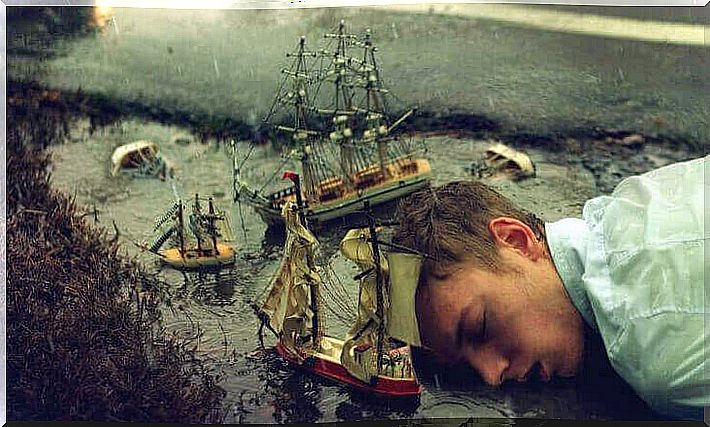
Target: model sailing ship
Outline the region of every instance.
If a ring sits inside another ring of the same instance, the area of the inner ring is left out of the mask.
[[[203,267],[212,267],[231,264],[235,258],[235,252],[232,247],[220,240],[222,236],[222,230],[229,234],[230,228],[225,214],[216,210],[211,196],[207,201],[207,212],[203,212],[201,202],[205,202],[196,193],[186,224],[185,217],[185,208],[182,200],[178,200],[167,212],[156,220],[154,231],[158,234],[149,246],[143,245],[138,246],[159,256],[164,263],[176,268],[191,269]],[[168,242],[172,243],[168,248],[160,249]],[[217,223],[222,223],[227,226],[220,227]]]
[[[410,322],[412,316],[397,316],[399,306],[410,306],[417,285],[422,257],[414,253],[388,252],[386,256],[381,252],[374,217],[368,214],[369,222],[368,227],[350,230],[340,244],[340,251],[348,259],[356,263],[362,271],[356,277],[360,287],[356,319],[343,340],[330,336],[326,328],[324,309],[332,302],[322,296],[334,295],[333,280],[329,279],[323,264],[318,262],[318,241],[305,225],[303,209],[291,202],[285,202],[282,211],[287,233],[283,258],[279,269],[271,282],[268,295],[261,305],[252,305],[263,324],[278,337],[277,351],[287,361],[322,376],[380,395],[395,397],[418,396],[422,390],[411,364],[410,348],[406,343],[418,345],[417,325]],[[293,179],[295,174],[286,174]]]
[[[382,86],[379,70],[369,30],[362,36],[346,33],[342,20],[336,33],[324,35],[331,41],[329,46],[316,52],[306,51],[305,38],[301,38],[296,51],[286,55],[294,59],[289,69],[281,70],[285,76],[264,122],[278,131],[289,135],[296,147],[292,154],[299,160],[303,180],[302,191],[305,213],[311,226],[356,212],[367,199],[373,205],[397,199],[429,184],[431,172],[429,162],[425,159],[416,157],[417,151],[414,141],[394,136],[394,132],[415,110],[410,110],[389,125],[386,98],[388,90]],[[234,187],[235,201],[245,199],[268,224],[283,224],[281,211],[287,202],[296,202],[293,187],[265,195],[251,189],[241,180],[239,166],[235,149],[234,164]],[[272,122],[283,117],[285,111],[292,119],[290,126],[276,125]]]

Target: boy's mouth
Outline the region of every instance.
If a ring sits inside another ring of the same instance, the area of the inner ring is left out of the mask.
[[[541,362],[537,362],[532,365],[526,374],[522,377],[517,380],[522,383],[531,379],[546,382],[550,381],[551,375]]]

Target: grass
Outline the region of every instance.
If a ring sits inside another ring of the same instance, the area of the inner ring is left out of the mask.
[[[117,237],[89,225],[87,215],[71,199],[51,189],[50,160],[43,148],[66,139],[69,121],[77,118],[48,92],[26,87],[20,92],[12,85],[8,110],[7,157],[7,418],[14,421],[42,420],[87,421],[215,422],[220,420],[219,405],[225,392],[217,385],[217,379],[195,355],[186,342],[167,335],[161,330],[159,306],[164,284],[145,272],[136,262],[123,256]]]

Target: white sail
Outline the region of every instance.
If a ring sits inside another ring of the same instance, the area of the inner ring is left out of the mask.
[[[349,231],[341,242],[340,247],[341,252],[344,256],[357,264],[361,271],[365,271],[372,270],[361,280],[360,289],[360,294],[358,304],[358,314],[356,322],[350,330],[349,337],[358,333],[368,322],[372,321],[378,325],[384,319],[379,319],[377,315],[377,300],[375,262],[373,255],[371,243],[367,241],[370,237],[370,233],[368,229],[354,229]],[[382,276],[386,278],[388,273],[388,264],[385,256],[380,256]],[[388,298],[384,298],[385,308]]]
[[[286,319],[292,324],[297,321],[302,324],[304,329],[301,333],[305,334],[305,329],[310,323],[312,313],[309,307],[310,301],[310,284],[322,282],[318,272],[309,266],[309,259],[315,259],[318,248],[318,241],[300,222],[294,203],[287,203],[283,208],[282,212],[287,226],[287,236],[282,260],[278,271],[271,283],[271,290],[261,309],[268,317],[270,325],[277,333],[282,333]]]
[[[389,272],[390,284],[389,288],[390,306],[386,316],[387,335],[398,339],[408,344],[417,346],[421,345],[415,306],[415,299],[418,282],[421,269],[422,257],[418,255],[398,252],[390,252],[386,254],[389,262]]]
[[[378,374],[375,350],[377,343],[377,331],[384,319],[380,319],[377,313],[377,288],[375,264],[371,243],[367,240],[371,237],[369,229],[354,229],[349,231],[341,242],[340,247],[341,253],[347,258],[356,263],[363,272],[370,271],[361,279],[357,319],[355,323],[347,333],[341,356],[341,362],[350,374],[368,383],[372,377]],[[388,266],[387,261],[384,256],[380,256],[380,266],[383,277],[387,278]],[[386,310],[388,298],[384,298],[383,303]],[[365,349],[360,352],[356,349]]]

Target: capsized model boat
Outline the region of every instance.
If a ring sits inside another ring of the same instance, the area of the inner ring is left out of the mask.
[[[122,172],[134,175],[159,177],[162,179],[170,178],[174,172],[173,166],[159,154],[159,148],[155,143],[144,140],[140,140],[117,147],[114,151],[111,158],[111,175],[115,176]]]
[[[142,248],[154,253],[160,257],[163,262],[172,267],[184,269],[194,269],[204,267],[215,267],[234,263],[235,257],[235,251],[231,246],[221,241],[222,233],[217,222],[228,222],[225,213],[216,211],[211,197],[207,200],[208,212],[203,212],[200,202],[205,201],[196,194],[186,224],[184,219],[185,215],[183,202],[179,200],[163,215],[157,219],[153,230],[158,234],[149,246],[143,245]],[[232,234],[228,223],[223,228],[227,235]],[[171,242],[172,246],[161,249],[166,242]]]
[[[386,96],[389,92],[383,85],[369,29],[363,36],[345,33],[345,25],[342,20],[336,33],[324,35],[331,43],[318,51],[307,51],[303,36],[294,52],[286,55],[294,59],[289,69],[282,70],[284,77],[269,113],[263,121],[277,131],[289,135],[295,146],[290,156],[299,161],[303,181],[302,190],[306,217],[311,226],[348,215],[359,210],[365,200],[374,205],[397,199],[430,184],[431,166],[426,159],[417,157],[419,148],[414,140],[394,135],[397,129],[415,110],[409,110],[390,124]],[[252,206],[269,225],[283,224],[281,211],[287,202],[295,202],[294,188],[288,188],[268,194],[253,190],[241,179],[240,170],[246,159],[239,160],[234,149],[234,187],[235,201],[244,200]],[[279,125],[274,122],[285,117],[292,117],[289,125]]]
[[[418,281],[421,259],[419,255],[401,252],[382,253],[379,248],[378,231],[372,216],[368,227],[350,230],[340,244],[340,251],[348,259],[356,263],[362,272],[356,276],[360,287],[356,319],[343,339],[328,335],[325,325],[325,308],[330,308],[333,315],[337,314],[332,305],[335,285],[323,262],[319,262],[318,241],[304,224],[302,211],[294,203],[286,202],[282,209],[287,235],[282,262],[270,285],[269,292],[262,304],[252,305],[263,324],[277,336],[276,350],[287,361],[311,372],[377,395],[393,397],[419,396],[422,388],[412,367],[409,344],[419,345],[418,334],[413,332],[417,325],[410,322],[411,316],[398,316],[398,305],[411,303]]]
[[[516,181],[535,176],[536,172],[535,167],[528,155],[523,152],[517,151],[512,148],[500,143],[492,145],[485,151],[482,162],[474,162],[470,169],[472,174],[480,178],[501,175]]]

